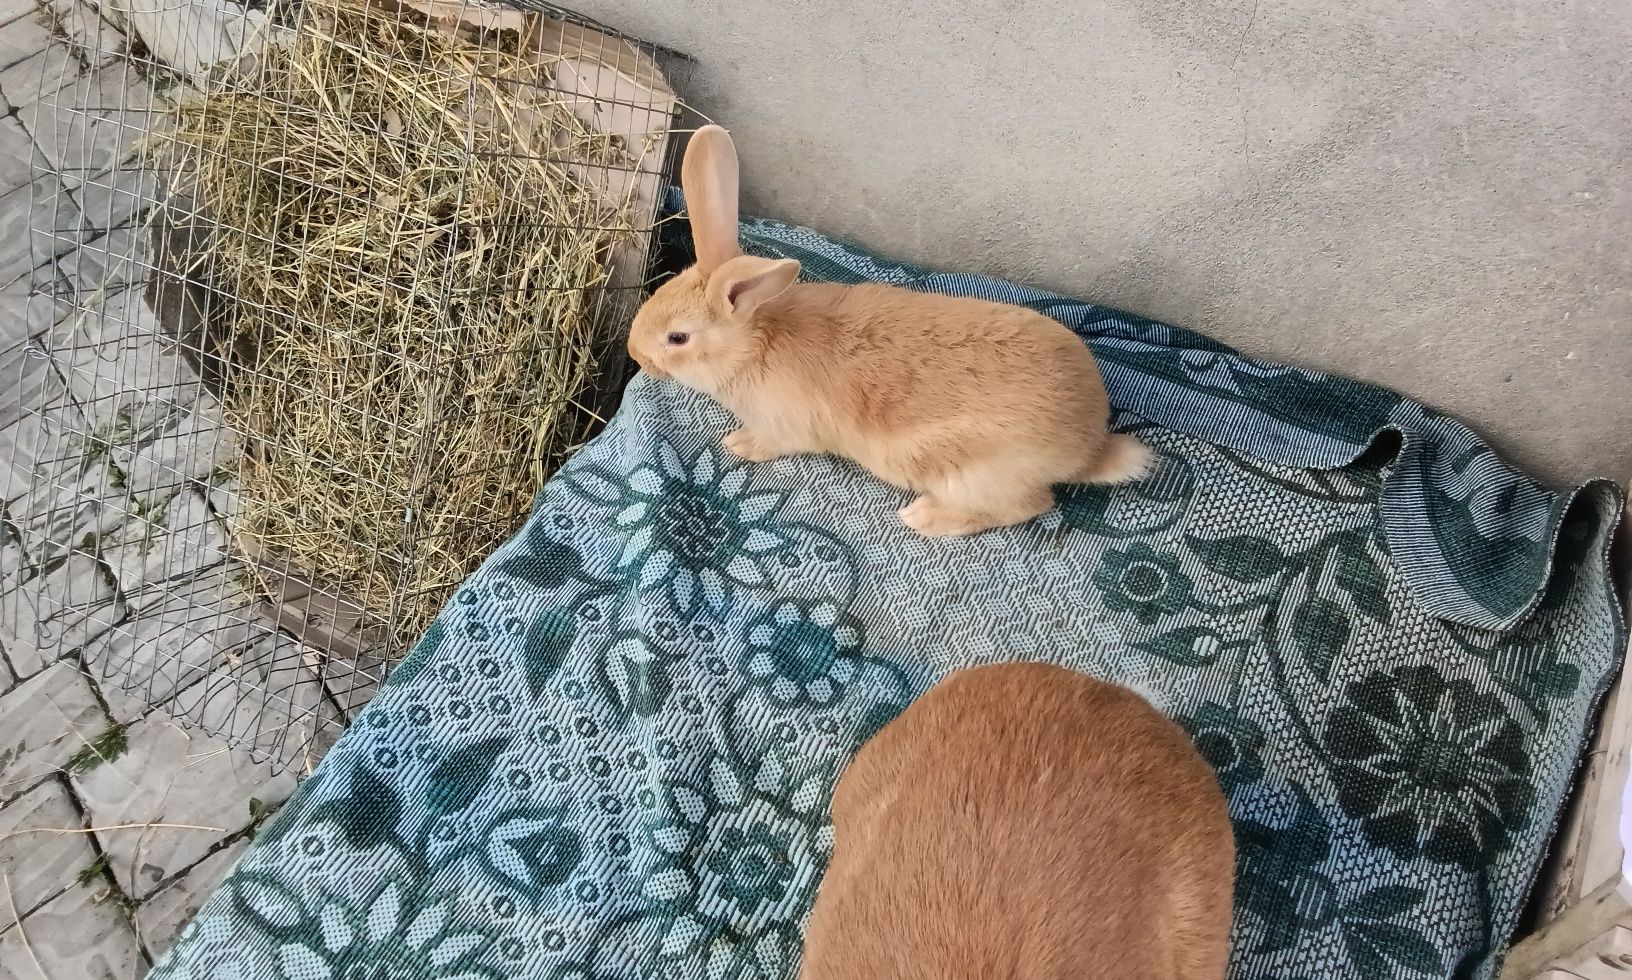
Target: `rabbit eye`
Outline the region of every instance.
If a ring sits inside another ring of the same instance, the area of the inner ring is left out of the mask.
[[[689,334],[682,332],[671,332],[667,334],[666,341],[669,346],[682,346],[688,342],[689,338]]]

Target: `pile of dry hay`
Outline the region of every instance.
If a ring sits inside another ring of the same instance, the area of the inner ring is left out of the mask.
[[[635,220],[626,204],[576,176],[585,160],[615,166],[638,150],[587,126],[547,85],[549,56],[523,49],[519,33],[455,36],[407,12],[387,12],[362,0],[321,0],[290,8],[302,23],[263,55],[253,84],[223,84],[189,102],[149,146],[212,225],[204,265],[212,288],[232,299],[216,345],[232,352],[222,398],[230,423],[249,437],[233,530],[265,591],[276,598],[281,571],[314,579],[367,610],[375,631],[389,622],[393,653],[418,636],[458,582],[516,527],[550,469],[583,438],[591,419],[573,404],[593,384],[606,331],[594,313],[615,247],[628,247]]]

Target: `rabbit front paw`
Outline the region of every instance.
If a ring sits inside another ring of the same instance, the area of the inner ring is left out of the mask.
[[[899,518],[909,527],[926,537],[945,537],[970,535],[993,527],[993,522],[983,516],[965,511],[925,495],[917,498],[912,503],[898,511]]]
[[[752,462],[766,462],[777,458],[783,454],[767,446],[764,440],[745,429],[739,429],[725,436],[723,442],[724,448],[736,455]]]

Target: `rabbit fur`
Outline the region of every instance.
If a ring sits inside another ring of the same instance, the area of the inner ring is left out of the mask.
[[[1234,845],[1226,804],[1214,774],[1180,728],[1132,692],[1053,665],[1006,664],[954,672],[866,743],[839,780],[832,805],[836,845],[808,923],[800,980],[1220,980],[1225,976],[1232,908]]]
[[[1058,322],[1025,307],[877,285],[798,284],[799,262],[742,255],[737,240],[738,159],[728,133],[711,125],[692,135],[681,169],[699,261],[655,291],[635,316],[628,343],[630,354],[649,375],[672,378],[714,398],[738,418],[742,427],[725,438],[727,450],[758,462],[796,453],[831,453],[851,459],[884,481],[919,495],[898,513],[904,522],[926,536],[960,535],[1021,523],[1049,509],[1055,484],[1118,483],[1140,478],[1150,469],[1152,453],[1134,437],[1108,432],[1109,404],[1097,366],[1085,343]]]

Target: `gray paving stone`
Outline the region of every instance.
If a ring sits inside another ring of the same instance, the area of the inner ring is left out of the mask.
[[[0,934],[0,980],[132,980],[142,974],[146,965],[131,923],[103,889],[74,885],[54,900]]]
[[[29,414],[0,429],[0,501],[4,501],[12,524],[21,532],[23,548],[35,568],[44,568],[76,549],[94,551],[101,536],[146,506],[148,502],[133,500],[122,487],[123,475],[109,469],[106,431],[93,433],[54,372],[41,374],[35,361],[23,360],[31,382],[38,385],[41,405],[23,407]]]
[[[47,0],[46,6],[67,43],[73,46],[87,64],[103,65],[126,53],[128,47],[125,35],[117,28],[99,15],[95,6],[79,0]]]
[[[127,599],[135,602],[147,590],[174,582],[193,579],[198,573],[219,566],[229,556],[229,540],[225,529],[200,492],[190,488],[176,494],[162,512],[151,519],[139,519],[128,522],[104,537],[101,556]]]
[[[235,436],[227,427],[218,406],[211,398],[201,396],[201,389],[194,383],[189,389],[175,390],[191,390],[199,400],[194,410],[180,413],[150,439],[131,446],[113,450],[112,457],[126,474],[126,484],[130,492],[152,498],[174,494],[193,481],[203,481],[213,472],[238,458]],[[176,371],[191,377],[190,369],[183,364],[175,366]]]
[[[134,499],[115,485],[119,474],[110,470],[105,453],[93,457],[79,434],[51,449],[36,469],[0,470],[0,488],[16,488],[16,493],[7,506],[20,533],[25,554],[35,569],[50,570],[76,551],[95,556],[101,538],[130,519],[149,510],[149,502]],[[45,424],[45,420],[30,416],[11,428],[0,432],[0,453],[4,453],[13,433],[28,431],[31,426]],[[18,462],[26,467],[29,459],[19,455]]]
[[[200,907],[247,849],[247,842],[239,841],[229,847],[217,852],[189,870],[184,876],[146,900],[136,911],[136,927],[149,952],[155,956],[162,955],[196,914]]]
[[[102,676],[87,672],[93,679],[96,689],[105,704],[108,715],[116,724],[130,725],[151,713],[155,709],[140,693],[126,690],[122,685],[124,678],[120,676]]]
[[[76,550],[95,554],[146,534],[146,524],[163,524],[165,511],[187,480],[202,476],[211,463],[208,454],[191,455],[195,448],[218,445],[218,433],[212,428],[199,433],[177,428],[142,446],[123,450],[111,449],[97,442],[108,429],[102,428],[93,436],[75,436],[49,452],[36,467],[17,471],[0,471],[0,488],[14,492],[10,508],[20,524],[29,555],[38,567]],[[28,417],[10,430],[0,431],[0,453],[12,433],[47,424],[46,420]],[[124,529],[118,541],[111,537],[133,521],[139,526]]]
[[[48,780],[0,809],[0,876],[8,877],[18,911],[25,915],[73,884],[78,873],[97,859],[88,834],[23,833],[42,828],[68,829],[84,827],[84,822],[62,783],[57,780]],[[9,921],[8,908],[0,916],[0,921]]]
[[[150,705],[162,704],[208,675],[211,669],[243,660],[258,644],[269,642],[270,630],[223,566],[145,592],[127,621],[86,646],[83,654],[89,667],[98,678],[115,678],[121,688]]]
[[[71,307],[63,300],[64,284],[47,268],[0,287],[0,357],[21,346],[28,338],[44,331],[68,313]],[[17,410],[17,405],[9,401],[0,403],[0,420],[7,419],[6,412]],[[4,390],[5,375],[0,373],[0,390]],[[0,428],[8,423],[0,421]]]
[[[47,348],[32,338],[0,347],[0,390],[6,393],[0,400],[0,501],[11,500],[24,491],[39,460],[35,454],[42,448],[54,456],[56,442],[69,437],[83,425],[83,416],[72,403],[62,378],[54,368]],[[29,315],[46,316],[45,306],[24,313],[19,302],[15,315],[6,308],[4,299],[0,297],[0,326],[12,326],[19,334],[29,327],[23,321]],[[12,432],[13,427],[27,419],[36,420],[29,426]],[[40,296],[37,301],[42,304],[50,303],[49,297]],[[48,418],[52,424],[42,427],[42,421]]]
[[[0,390],[7,392],[7,396],[0,404],[0,432],[4,432],[21,422],[43,397],[45,391],[57,380],[53,375],[49,361],[45,356],[22,345],[0,351]],[[0,499],[4,499],[5,491],[20,492],[28,462],[6,459],[0,461],[0,466],[12,475],[0,480]],[[15,432],[10,439],[15,440]]]
[[[76,551],[52,569],[0,593],[0,646],[4,647],[14,668],[27,677],[45,668],[65,654],[84,646],[124,619],[126,610],[106,569],[91,555]]]
[[[145,229],[131,228],[117,228],[86,241],[77,248],[59,258],[55,266],[65,284],[75,296],[87,298],[99,291],[110,295],[133,283],[145,281],[151,272],[146,247],[148,235]],[[81,187],[81,197],[87,188]]]
[[[7,69],[46,50],[50,43],[50,34],[35,5],[30,1],[28,8],[29,17],[12,17],[0,31],[0,69]],[[24,104],[16,96],[7,94],[14,104]],[[5,0],[8,9],[15,0]],[[7,86],[0,84],[0,90],[6,90]]]
[[[20,390],[29,399],[7,410],[8,423],[0,428],[0,501],[11,505],[10,510],[20,524],[23,510],[14,505],[26,494],[48,481],[64,482],[66,470],[78,471],[82,462],[82,444],[89,431],[84,417],[69,397],[67,386],[50,366],[50,361],[41,348],[16,352],[15,367],[8,370],[9,375],[28,381],[29,387]]]
[[[229,663],[217,665],[202,682],[184,690],[163,707],[168,714],[191,722],[247,748],[256,758],[269,759],[283,770],[309,774],[345,727],[345,719],[328,700],[318,672],[323,662],[320,654],[283,633],[265,634]]]
[[[206,482],[208,486],[207,497],[213,512],[230,528],[241,513],[241,485],[236,478],[223,471],[219,471]]]
[[[365,649],[352,658],[329,654],[321,668],[325,685],[348,722],[354,720],[377,692],[388,667],[388,660],[376,651]]]
[[[6,25],[28,13],[32,12],[37,9],[33,0],[0,0],[0,25]]]
[[[133,143],[148,131],[155,103],[144,79],[125,61],[75,74],[61,88],[43,93],[34,103],[19,111],[19,117],[49,165],[71,189],[133,157]]]
[[[75,82],[82,74],[81,66],[76,56],[65,45],[51,44],[42,50],[31,52],[29,56],[0,71],[0,92],[4,92],[9,102],[25,111],[43,96]]]
[[[74,191],[82,211],[90,223],[100,229],[120,228],[139,223],[139,216],[162,199],[169,188],[165,175],[132,162],[88,179]]]
[[[106,429],[120,437],[110,442],[113,449],[123,451],[140,446],[175,428],[202,398],[197,377],[183,359],[175,354],[156,317],[148,308],[139,289],[122,289],[110,295],[88,297],[89,303],[50,329],[48,344],[73,398],[94,430]]]
[[[28,132],[15,117],[0,119],[0,194],[5,194],[27,185],[34,177],[34,144]]]
[[[172,873],[200,861],[216,843],[250,824],[248,800],[253,797],[269,804],[282,802],[296,786],[294,775],[278,774],[219,739],[180,727],[155,715],[138,722],[126,731],[128,750],[119,758],[71,778],[94,826],[125,824],[174,823],[222,828],[208,831],[156,827],[104,832],[97,835],[117,882],[131,895],[143,900]]]
[[[0,389],[8,392],[10,396],[0,402],[0,430],[4,430],[21,421],[30,413],[40,411],[40,407],[49,397],[52,390],[61,388],[61,380],[54,370],[49,358],[42,350],[25,341],[0,351]],[[15,461],[6,460],[2,465],[11,466]]]
[[[189,479],[209,474],[225,450],[219,424],[193,415],[201,390],[189,368],[151,332],[157,325],[135,290],[121,290],[93,310],[77,310],[23,347],[0,352],[0,371],[17,379],[22,397],[0,409],[0,496],[24,530],[39,542],[79,545],[87,536],[98,538],[128,514],[151,512]]]
[[[67,760],[107,727],[107,719],[93,695],[87,680],[70,664],[57,664],[20,684],[0,699],[0,803],[19,795],[50,774],[60,771]]]
[[[54,175],[39,176],[26,187],[16,189],[0,197],[0,284],[8,284],[70,249],[85,237],[88,227],[77,203]]]

